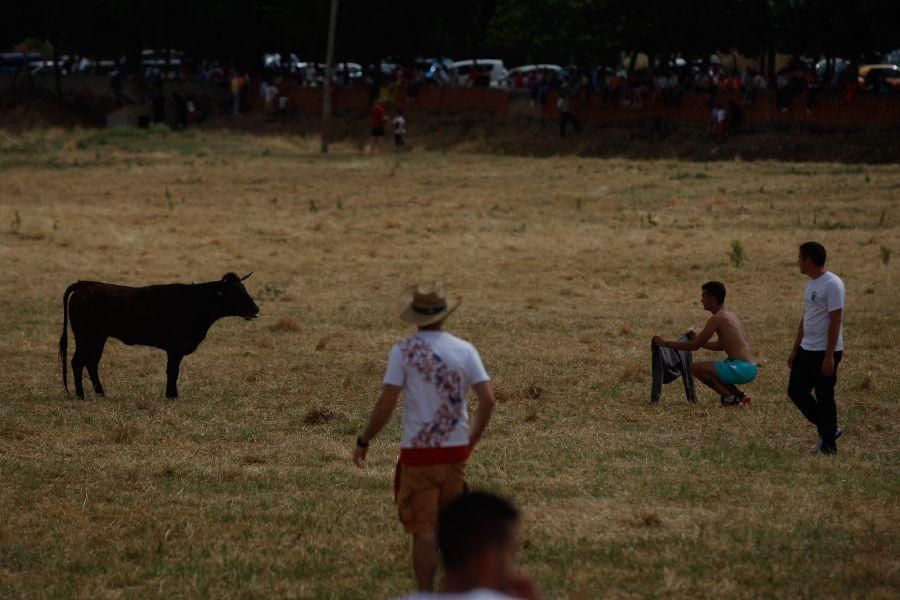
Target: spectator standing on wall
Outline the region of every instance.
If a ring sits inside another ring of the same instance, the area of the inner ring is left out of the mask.
[[[782,112],[787,112],[788,110],[790,98],[789,79],[786,70],[783,69],[777,73],[776,80],[776,94],[775,98],[776,104],[776,108]]]
[[[477,66],[477,61],[473,61],[473,63],[470,67],[467,74],[465,86],[468,87],[474,87],[477,83],[479,72]]]
[[[559,113],[559,117],[560,137],[566,138],[566,129],[567,123],[571,123],[575,131],[581,131],[581,126],[580,122],[571,111],[570,104],[570,97],[571,91],[568,87],[564,87],[559,90],[557,101],[557,106]]]
[[[264,114],[268,119],[275,115],[275,103],[278,96],[278,88],[272,83],[265,81],[261,85],[261,93],[264,103],[263,110]]]
[[[235,70],[231,80],[232,106],[232,113],[237,116],[240,112],[241,106],[241,94],[246,82],[243,76],[239,71]]]
[[[743,122],[743,113],[742,109],[735,100],[731,99],[729,101],[727,130],[731,132],[738,132]]]
[[[442,64],[436,69],[435,78],[439,86],[446,86],[450,84],[450,76],[447,69],[446,65]]]
[[[746,106],[752,105],[755,99],[756,90],[754,86],[754,71],[748,67],[744,69],[744,73],[741,79],[742,97],[742,103]]]

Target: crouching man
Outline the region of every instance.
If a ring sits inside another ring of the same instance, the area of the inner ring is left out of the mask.
[[[717,281],[710,281],[702,285],[701,303],[704,309],[712,313],[702,331],[695,336],[693,340],[681,342],[666,340],[659,336],[653,337],[653,342],[661,346],[693,352],[702,348],[715,351],[724,351],[728,357],[725,361],[706,361],[693,363],[692,372],[695,377],[720,395],[721,405],[727,407],[750,402],[750,397],[735,386],[752,382],[757,376],[757,365],[749,345],[744,327],[738,317],[724,307],[726,292],[724,284]],[[718,337],[715,341],[710,341],[714,334]]]

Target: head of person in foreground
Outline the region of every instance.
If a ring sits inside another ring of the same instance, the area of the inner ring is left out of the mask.
[[[445,571],[444,592],[459,593],[479,589],[493,590],[517,598],[541,598],[537,585],[516,567],[516,555],[519,544],[519,512],[509,501],[489,493],[476,491],[461,495],[444,507],[439,514],[437,539]]]

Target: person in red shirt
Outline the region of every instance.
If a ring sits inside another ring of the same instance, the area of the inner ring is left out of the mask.
[[[514,78],[514,86],[515,90],[519,90],[523,89],[524,85],[524,79],[521,71],[516,71]]]
[[[383,141],[385,133],[384,124],[385,124],[386,112],[381,101],[375,101],[372,106],[369,116],[370,122],[372,141],[371,152],[380,154],[383,153]]]
[[[467,76],[466,87],[473,87],[476,85],[479,74],[477,63],[473,63],[470,67]]]

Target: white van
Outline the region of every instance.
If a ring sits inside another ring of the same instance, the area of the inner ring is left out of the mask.
[[[500,87],[502,83],[508,76],[508,72],[504,65],[503,61],[498,59],[472,59],[468,60],[457,61],[452,64],[453,69],[461,85],[464,85],[472,66],[475,65],[478,71],[488,76],[490,87]]]

